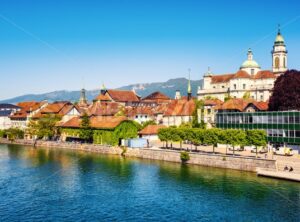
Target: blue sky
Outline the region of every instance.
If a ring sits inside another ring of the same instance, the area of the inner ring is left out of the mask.
[[[0,73],[1,81],[0,100],[28,93],[40,93],[64,89],[69,90],[77,90],[83,87],[90,89],[100,88],[103,81],[109,89],[133,83],[165,81],[174,78],[187,76],[188,68],[191,68],[191,79],[200,79],[209,65],[215,74],[230,73],[237,71],[241,63],[245,60],[247,50],[250,46],[254,53],[254,59],[265,69],[271,69],[271,51],[278,23],[282,24],[282,32],[289,52],[288,57],[288,67],[300,69],[299,55],[300,49],[300,4],[297,0],[276,1],[249,1],[245,3],[238,1],[147,0],[108,0],[80,0],[47,0],[42,1],[34,0],[0,0]]]

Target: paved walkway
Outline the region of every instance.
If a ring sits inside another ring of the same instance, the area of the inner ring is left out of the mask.
[[[258,153],[257,158],[266,159],[273,159],[277,160],[277,171],[283,172],[286,165],[288,168],[292,167],[293,169],[293,173],[295,173],[300,174],[300,155],[287,156],[275,155],[271,153],[264,153],[262,154]],[[212,153],[213,151],[213,147],[211,146],[198,146],[197,149],[194,145],[186,144],[182,144],[182,148],[180,148],[180,143],[172,143],[172,149],[171,147],[171,143],[168,144],[168,149],[181,150],[187,150],[195,152]],[[255,153],[248,151],[235,151],[234,154],[235,156],[256,157],[256,153]],[[230,149],[222,148],[215,148],[215,152],[216,154],[220,154],[233,155],[233,151],[228,150]],[[165,149],[165,145],[161,142],[152,142],[151,145]]]

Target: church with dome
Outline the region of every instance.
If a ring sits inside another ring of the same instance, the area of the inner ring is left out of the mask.
[[[254,60],[252,51],[250,48],[247,53],[247,60],[243,62],[238,71],[234,73],[218,75],[212,73],[210,69],[204,74],[202,87],[199,87],[198,94],[198,99],[211,98],[216,98],[224,101],[226,97],[235,98],[242,98],[244,97],[251,98],[257,101],[266,101],[270,98],[276,78],[287,70],[287,52],[284,40],[279,28],[271,53],[272,53],[272,70],[262,70],[259,64]]]

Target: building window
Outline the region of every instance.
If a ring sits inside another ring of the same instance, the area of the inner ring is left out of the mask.
[[[276,57],[275,60],[275,68],[278,69],[279,67],[279,57]]]
[[[243,84],[243,89],[246,89],[246,84]]]
[[[211,109],[208,109],[207,112],[209,114],[211,114]]]
[[[234,89],[238,88],[237,87],[235,83],[234,85]]]
[[[254,75],[254,69],[251,69],[251,75]]]
[[[223,84],[222,88],[225,88]]]
[[[286,57],[284,57],[283,60],[283,65],[285,69],[286,67]]]

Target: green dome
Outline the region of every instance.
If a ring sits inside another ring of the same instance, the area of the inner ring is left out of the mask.
[[[284,43],[284,39],[282,35],[279,33],[278,33],[275,40],[275,43]]]
[[[240,68],[260,68],[260,67],[256,61],[252,60],[247,60],[244,62],[243,63]]]

